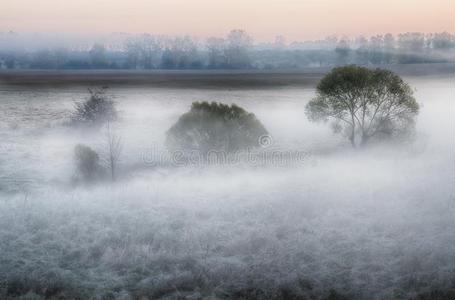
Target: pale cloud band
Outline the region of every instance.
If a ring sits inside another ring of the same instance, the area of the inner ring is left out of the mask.
[[[323,37],[329,34],[366,35],[388,32],[420,31],[424,32],[447,31],[455,32],[455,2],[451,0],[343,0],[175,0],[9,0],[3,0],[0,12],[0,27],[4,30],[24,31],[92,32],[104,33],[113,32],[150,32],[162,34],[187,34],[204,37],[224,34],[232,28],[242,28],[250,32],[259,40],[269,40],[280,33],[291,39],[311,39]]]

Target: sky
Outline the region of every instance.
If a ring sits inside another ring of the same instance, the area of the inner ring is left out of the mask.
[[[272,41],[278,35],[283,35],[288,40],[305,40],[322,38],[332,34],[352,36],[364,35],[368,36],[380,33],[395,33],[412,31],[431,32],[449,31],[455,33],[455,0],[233,0],[0,0],[0,31],[35,32],[107,33],[118,32],[167,34],[172,35],[189,35],[198,37],[221,36],[235,28],[247,30],[257,41]]]

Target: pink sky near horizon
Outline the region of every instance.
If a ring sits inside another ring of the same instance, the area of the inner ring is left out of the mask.
[[[272,41],[276,35],[283,35],[290,41],[322,38],[331,34],[354,36],[363,35],[371,35],[388,32],[395,33],[412,31],[431,32],[449,31],[455,33],[455,0],[276,0],[38,0],[1,0],[0,17],[0,31],[46,32],[107,33],[114,32],[149,33],[176,35],[190,35],[203,37],[224,35],[233,28],[245,29],[259,41]]]

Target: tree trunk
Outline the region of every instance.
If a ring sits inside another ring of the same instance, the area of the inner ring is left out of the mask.
[[[363,133],[361,137],[360,146],[362,147],[366,146],[367,142],[368,144],[369,136],[367,134]]]
[[[115,161],[113,156],[111,154],[110,158],[110,162],[111,176],[111,180],[114,182],[116,178],[115,177]]]
[[[356,148],[355,137],[355,131],[353,128],[351,134],[349,138],[352,146],[354,148]]]
[[[355,129],[356,129],[354,117],[354,114],[351,110],[351,115],[352,125],[350,139],[351,145],[354,147],[352,148],[356,148],[355,137]]]

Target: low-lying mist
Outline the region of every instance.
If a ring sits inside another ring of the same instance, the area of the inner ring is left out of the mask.
[[[123,144],[118,181],[75,187],[70,181],[75,171],[73,155],[75,146],[81,143],[91,147],[103,156],[106,150],[105,127],[98,130],[83,130],[66,126],[76,102],[87,97],[87,86],[29,87],[0,84],[0,289],[0,299],[19,297],[85,299],[408,299],[453,299],[455,295],[455,142],[453,138],[455,107],[453,78],[432,76],[404,78],[416,89],[415,96],[421,106],[414,140],[405,144],[381,144],[354,150],[346,139],[334,134],[328,125],[310,123],[305,116],[305,105],[314,95],[314,85],[257,89],[201,88],[195,89],[113,85],[108,92],[116,103],[120,118],[110,125]],[[247,162],[220,165],[190,164],[181,165],[161,164],[159,155],[166,151],[164,144],[166,132],[194,101],[216,101],[228,104],[235,103],[254,113],[274,139],[270,149],[305,153],[305,158],[286,165]]]

